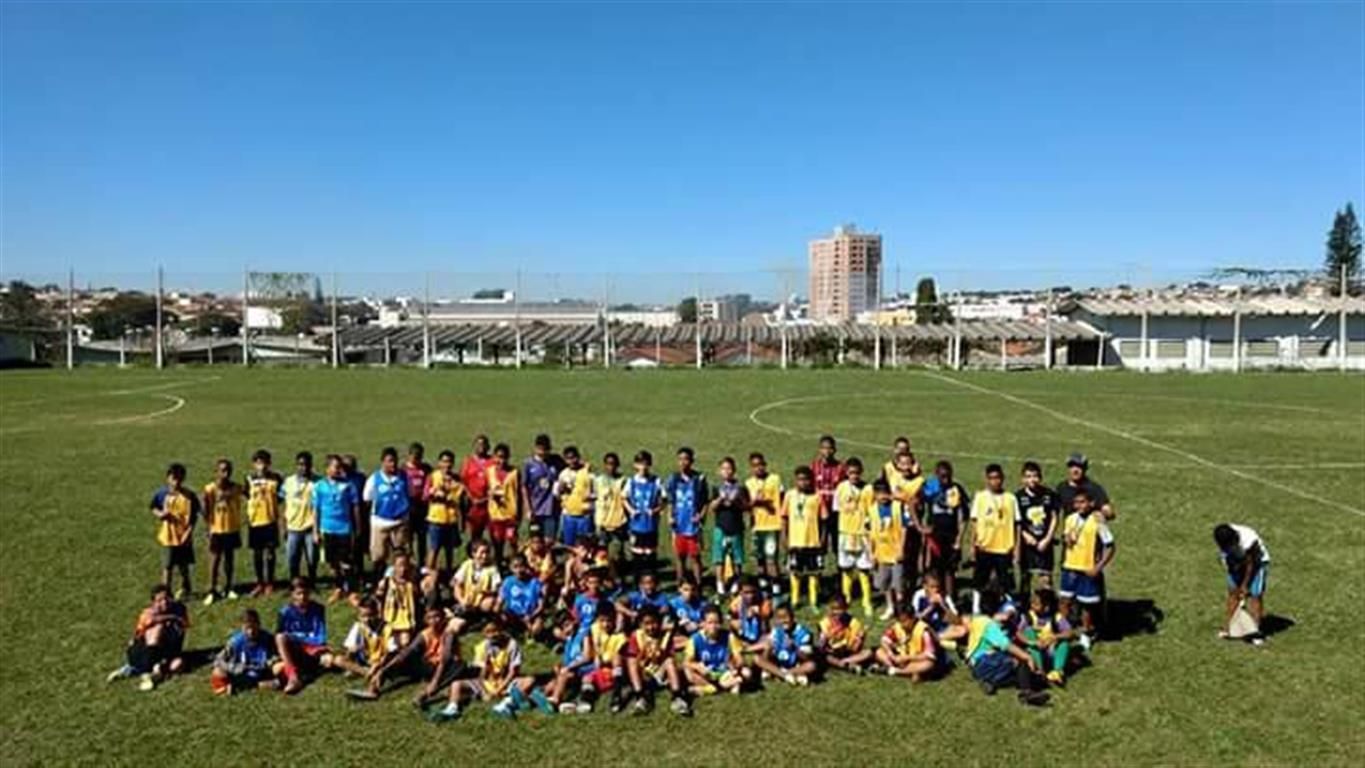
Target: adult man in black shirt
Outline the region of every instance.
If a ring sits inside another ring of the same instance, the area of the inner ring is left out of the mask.
[[[1075,496],[1078,490],[1085,489],[1094,509],[1102,514],[1108,522],[1113,520],[1117,514],[1104,487],[1088,477],[1088,457],[1078,452],[1070,455],[1067,460],[1068,480],[1056,489],[1057,497],[1061,510],[1072,510]]]

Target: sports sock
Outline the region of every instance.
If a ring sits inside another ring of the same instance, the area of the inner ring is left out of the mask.
[[[873,606],[870,579],[867,573],[861,571],[857,574],[862,603],[866,611],[871,611]]]
[[[790,603],[794,605],[798,604],[800,599],[800,582],[799,577],[795,575],[791,575],[789,578],[790,584]]]
[[[851,592],[853,580],[852,575],[849,571],[843,571],[841,574],[841,586],[842,594],[846,601],[852,602],[852,592]]]
[[[807,579],[807,584],[809,592],[808,602],[813,609],[817,607],[819,592],[819,577],[811,574]]]

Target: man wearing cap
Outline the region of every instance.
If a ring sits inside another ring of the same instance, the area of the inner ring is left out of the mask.
[[[1080,452],[1074,452],[1067,459],[1067,480],[1056,489],[1059,505],[1062,510],[1072,510],[1076,492],[1084,489],[1094,509],[1102,514],[1107,522],[1117,517],[1105,488],[1088,477],[1088,458]]]

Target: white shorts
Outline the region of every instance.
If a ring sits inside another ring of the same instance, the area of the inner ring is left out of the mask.
[[[841,550],[838,554],[838,568],[841,570],[848,570],[856,568],[863,571],[873,571],[874,564],[870,554],[865,551],[858,552],[853,550],[853,552]]]

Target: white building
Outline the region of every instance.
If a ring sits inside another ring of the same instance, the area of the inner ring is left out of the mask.
[[[1365,369],[1365,297],[1311,299],[1276,296],[1237,299],[1133,298],[1082,299],[1063,306],[1060,313],[1104,333],[1102,364],[1147,370],[1241,370],[1250,368]]]
[[[640,325],[657,328],[667,328],[675,325],[680,321],[676,309],[672,308],[657,307],[631,310],[610,310],[607,315],[609,323],[627,325]]]

